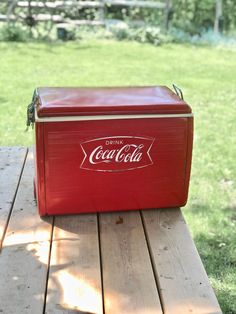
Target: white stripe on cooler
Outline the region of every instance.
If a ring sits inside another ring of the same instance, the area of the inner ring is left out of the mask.
[[[179,114],[140,114],[120,115],[103,115],[83,116],[68,116],[48,117],[38,117],[37,112],[37,110],[35,110],[35,122],[59,122],[80,121],[90,121],[109,120],[130,119],[143,119],[164,118],[186,118],[193,117],[193,113]]]

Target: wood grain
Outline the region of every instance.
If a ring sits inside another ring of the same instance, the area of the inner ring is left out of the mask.
[[[165,314],[217,314],[222,313],[214,292],[209,282],[207,275],[183,217],[180,209],[170,209],[143,211],[142,213],[148,241],[153,261],[155,272],[159,282],[159,287]]]
[[[103,270],[104,299],[105,305],[105,314],[157,314],[162,312],[157,289],[149,256],[139,212],[124,212],[122,213],[108,213],[100,214],[100,225],[101,251]]]
[[[14,314],[18,313],[31,314],[42,314],[44,305],[44,297],[46,282],[50,244],[51,230],[52,230],[51,219],[47,219],[43,220],[39,217],[35,203],[33,199],[33,157],[31,151],[27,157],[26,163],[9,223],[5,238],[4,237],[2,252],[0,256],[0,313]]]
[[[97,214],[91,214],[89,215],[66,216],[56,217],[55,220],[51,256],[50,268],[46,309],[46,313],[58,314],[61,313],[90,313],[103,314],[103,308],[100,269],[100,261],[98,235],[97,222]]]
[[[27,149],[22,147],[1,147],[0,150],[0,249],[1,251],[1,246],[6,227],[9,217],[15,195],[26,154]]]

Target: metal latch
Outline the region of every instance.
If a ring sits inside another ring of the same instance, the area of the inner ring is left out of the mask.
[[[174,84],[172,84],[176,94],[183,100],[184,100],[182,90]]]
[[[34,127],[35,117],[35,106],[36,96],[36,92],[35,92],[32,99],[32,102],[28,105],[27,110],[27,115],[26,126],[27,126],[25,131],[29,131],[28,130],[31,125],[33,130]]]

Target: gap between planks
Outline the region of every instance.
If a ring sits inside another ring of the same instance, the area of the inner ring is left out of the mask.
[[[59,216],[55,217],[48,282],[47,295],[45,309],[45,314],[59,314],[65,311],[83,313],[129,314],[138,313],[143,314],[162,313],[152,268],[139,212],[101,213],[97,215],[93,214],[66,216]]]
[[[100,213],[99,216],[100,227],[101,249],[103,273],[104,299],[105,314],[154,314],[162,313],[162,311],[152,268],[140,215],[138,211],[128,211],[124,212]]]
[[[98,233],[97,214],[79,214],[81,215],[55,216],[51,253],[50,265],[48,279],[48,284],[45,308],[45,314],[72,313],[90,313],[103,314],[103,306],[101,281],[99,244]]]
[[[12,211],[17,193],[22,175],[24,168],[27,155],[29,149],[22,147],[1,147],[0,150],[0,197],[0,253],[2,248],[2,244],[9,222]]]
[[[104,296],[104,292],[103,275],[103,268],[102,255],[101,244],[101,240],[100,229],[101,231],[100,222],[99,213],[97,213],[97,220],[98,232],[98,236],[99,252],[100,267],[101,283],[101,288],[103,308],[103,314],[105,314],[105,309]]]
[[[187,226],[180,209],[178,208],[169,208],[171,209],[145,210],[141,212],[142,217],[150,253],[153,262],[153,266],[156,278],[158,278],[158,282],[163,308],[165,314],[220,314],[222,313],[214,292],[211,286],[205,270]]]
[[[31,150],[28,154],[18,190],[15,200],[11,216],[3,243],[2,251],[0,255],[0,312],[11,314],[21,313],[28,314],[42,314],[44,305],[44,300],[50,243],[52,229],[51,218],[46,218],[42,219],[39,217],[35,202],[33,198],[33,156]]]
[[[161,308],[163,313],[165,313],[163,304],[164,304],[161,291],[159,279],[157,273],[155,269],[155,265],[151,249],[150,244],[150,243],[147,232],[145,225],[144,219],[142,213],[141,209],[139,212],[142,223],[143,228],[146,242],[149,254],[149,257],[151,262],[153,273],[155,280],[158,293],[158,294],[160,301]]]
[[[52,246],[53,240],[54,228],[55,218],[53,215],[52,220],[52,225],[50,241],[49,251],[48,258],[48,263],[47,261],[48,268],[47,266],[46,280],[44,296],[43,309],[43,314],[45,314],[46,310],[46,304],[48,288],[48,283],[50,268],[51,258]]]

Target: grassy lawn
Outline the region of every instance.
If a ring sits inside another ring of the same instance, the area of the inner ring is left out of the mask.
[[[26,105],[30,102],[34,88],[38,86],[91,86],[134,85],[152,85],[157,84],[170,86],[174,82],[182,88],[186,99],[192,106],[195,116],[195,137],[190,196],[188,204],[184,210],[185,217],[190,227],[203,262],[224,313],[236,314],[236,161],[236,52],[210,48],[173,45],[157,47],[135,43],[106,41],[59,44],[0,44],[0,145],[32,145],[32,132],[24,133]]]

